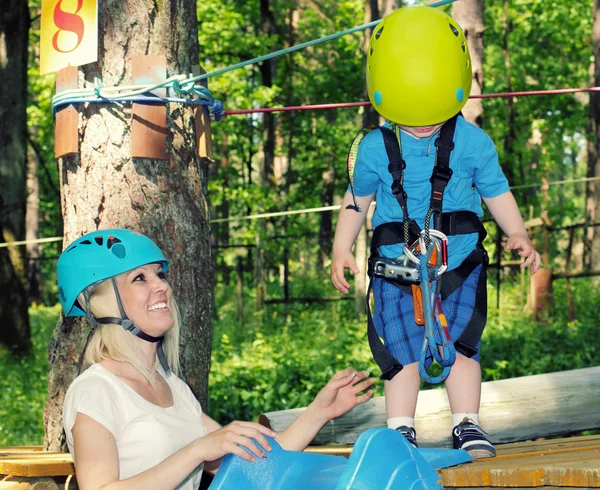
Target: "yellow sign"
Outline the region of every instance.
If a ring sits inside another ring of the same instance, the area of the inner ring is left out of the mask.
[[[68,66],[78,66],[97,61],[98,41],[98,31],[97,0],[42,0],[41,30],[40,37],[40,74],[57,71]]]

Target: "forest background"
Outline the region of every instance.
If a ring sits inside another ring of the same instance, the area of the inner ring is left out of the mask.
[[[346,156],[350,141],[363,125],[366,108],[345,108],[265,114],[230,115],[212,125],[215,162],[209,168],[209,200],[212,223],[211,239],[215,270],[215,298],[208,412],[223,424],[234,419],[255,419],[261,412],[305,406],[332,373],[348,365],[379,374],[368,349],[363,298],[343,302],[330,283],[328,270],[336,212],[329,210],[257,219],[243,219],[256,214],[334,206],[339,203],[347,185]],[[486,214],[487,247],[493,262],[490,271],[488,325],[483,338],[482,366],[485,381],[598,365],[599,295],[595,275],[600,268],[600,258],[591,254],[598,236],[594,211],[597,207],[596,164],[590,157],[596,141],[594,116],[588,93],[483,99],[479,122],[496,142],[501,162],[525,218],[535,225],[529,230],[552,277],[552,290],[542,310],[533,313],[530,277],[519,271],[517,257],[502,252],[502,236]],[[585,87],[594,85],[594,7],[590,1],[545,0],[480,0],[484,12],[483,93],[493,93]],[[213,0],[197,4],[201,65],[208,72],[368,22],[376,10],[381,15],[401,5],[393,2],[290,0]],[[29,323],[24,335],[8,337],[9,324],[2,325],[0,352],[0,445],[41,444],[44,434],[42,411],[47,398],[48,344],[60,315],[54,265],[63,245],[59,242],[7,248],[19,283],[27,295]],[[255,64],[209,79],[209,89],[228,109],[365,101],[364,56],[367,33],[359,32],[260,64]],[[30,0],[27,93],[27,238],[59,237],[63,235],[58,167],[53,155],[53,119],[51,107],[55,75],[38,75],[40,0]],[[3,300],[19,285],[2,282]],[[4,222],[2,242],[16,240]],[[12,211],[0,202],[3,219]],[[384,394],[380,382],[376,394]]]

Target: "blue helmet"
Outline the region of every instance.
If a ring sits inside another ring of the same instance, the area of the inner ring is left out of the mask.
[[[76,303],[78,295],[93,284],[150,263],[161,263],[164,270],[168,269],[169,263],[157,245],[148,237],[127,229],[107,229],[89,233],[76,240],[67,247],[60,256],[57,263],[57,277],[60,301],[66,316],[87,316]]]

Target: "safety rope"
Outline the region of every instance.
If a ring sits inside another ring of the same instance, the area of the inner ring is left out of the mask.
[[[363,102],[338,103],[306,105],[298,106],[272,107],[232,110],[225,110],[223,115],[239,115],[257,113],[265,113],[310,110],[333,109],[341,108],[364,107],[372,105],[368,100]],[[479,99],[500,98],[547,95],[555,95],[575,93],[596,92],[600,92],[600,87],[590,87],[588,88],[576,88],[554,89],[531,91],[521,91],[470,95],[469,99]]]
[[[421,293],[425,331],[419,358],[418,370],[423,380],[431,384],[442,383],[448,376],[456,358],[456,350],[452,342],[445,317],[442,311],[440,281],[442,274],[447,270],[448,260],[447,236],[438,230],[431,229],[426,233],[424,229],[420,233],[419,238],[413,245],[404,247],[404,254],[410,262],[414,263],[419,268],[419,286]],[[441,374],[432,377],[427,370],[427,361],[430,357],[443,368]],[[435,263],[431,258],[435,256]]]

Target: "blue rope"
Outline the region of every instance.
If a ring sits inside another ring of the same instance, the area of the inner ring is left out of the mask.
[[[421,254],[418,266],[421,280],[420,285],[422,296],[423,309],[425,325],[425,334],[419,358],[419,372],[422,378],[427,382],[431,384],[435,384],[443,382],[449,376],[451,367],[454,363],[456,358],[456,351],[452,342],[447,340],[440,322],[436,320],[434,313],[434,306],[435,296],[432,291],[429,261],[427,254]],[[426,368],[426,359],[431,356],[443,369],[441,374],[435,377],[430,376]],[[440,355],[440,346],[443,352]],[[434,278],[439,282],[439,278]]]
[[[132,86],[133,91],[125,94],[108,97],[102,94],[102,88],[68,90],[54,96],[52,100],[52,113],[56,113],[56,107],[70,104],[87,103],[114,103],[118,101],[131,101],[134,96],[144,96],[156,89],[165,88],[170,88],[178,95],[183,96],[193,94],[201,98],[205,97],[211,102],[207,103],[194,101],[197,99],[184,98],[176,101],[180,103],[200,104],[206,105],[216,120],[220,120],[223,115],[223,105],[220,101],[216,101],[210,92],[204,87],[199,87],[194,84],[200,81],[253,64],[268,60],[281,55],[291,53],[312,46],[373,27],[379,24],[382,20],[378,20],[366,24],[342,31],[304,43],[283,49],[223,68],[212,72],[189,78],[181,79],[181,76],[172,77],[164,82],[152,85],[142,86]],[[438,7],[452,3],[457,0],[442,0],[430,5],[432,7]],[[163,101],[168,102],[175,101],[167,97]]]
[[[123,102],[156,103],[156,104],[175,103],[197,105],[202,105],[208,107],[211,115],[218,121],[224,116],[224,107],[222,101],[215,99],[198,99],[155,96],[151,94],[130,96],[110,97],[106,97],[99,95],[99,90],[94,88],[95,97],[80,97],[64,98],[61,100],[53,102],[52,108],[53,116],[60,107],[73,104],[92,103],[117,104]]]

